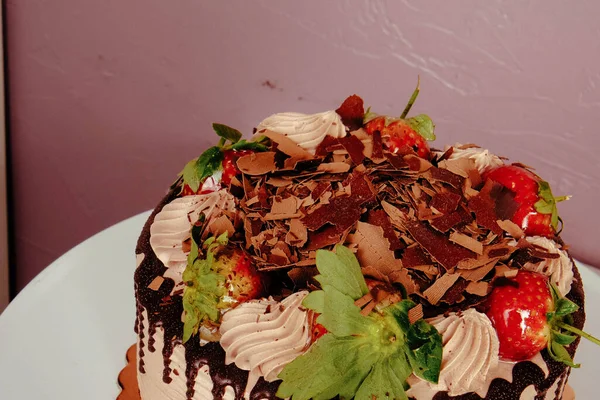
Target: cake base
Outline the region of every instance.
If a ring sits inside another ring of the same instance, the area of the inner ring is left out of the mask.
[[[135,343],[127,349],[126,358],[127,364],[120,373],[118,377],[118,382],[122,389],[122,390],[116,400],[141,400],[137,379],[137,374],[136,357],[137,347]],[[575,400],[575,394],[573,389],[567,383],[563,395],[562,400]]]
[[[134,344],[127,350],[126,357],[127,364],[120,373],[118,377],[118,382],[122,389],[122,390],[116,400],[141,400],[137,379],[137,373],[136,358],[137,346]]]

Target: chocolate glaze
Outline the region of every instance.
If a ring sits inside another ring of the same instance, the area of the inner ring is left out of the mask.
[[[146,339],[144,333],[144,324],[148,324],[150,337],[160,325],[164,330],[164,339],[163,356],[164,362],[163,381],[169,384],[172,380],[170,362],[175,344],[181,344],[183,329],[181,318],[183,309],[181,296],[169,296],[175,283],[167,278],[156,292],[148,288],[153,279],[164,274],[166,268],[155,255],[150,245],[150,227],[155,217],[166,204],[176,197],[171,191],[156,208],[147,221],[139,238],[135,254],[144,254],[144,259],[136,271],[134,276],[137,307],[135,330],[140,338],[138,350],[139,360],[138,371],[145,374],[144,361],[145,348],[151,352],[155,351],[153,338]],[[201,347],[196,337],[184,344],[186,360],[187,398],[192,399],[194,392],[194,383],[200,368],[205,365],[209,366],[210,374],[214,384],[213,395],[215,399],[222,400],[226,386],[232,386],[236,400],[241,400],[248,378],[248,372],[238,368],[233,364],[225,365],[225,352],[218,343],[211,343]],[[540,395],[535,398],[543,400],[547,391],[558,378],[562,383],[568,378],[570,368],[553,360],[543,350],[542,355],[548,366],[550,372],[548,378],[544,378],[544,374],[538,366],[530,362],[520,362],[513,368],[513,383],[498,378],[493,381],[484,400],[519,400],[521,394],[527,386],[534,384]],[[584,302],[584,293],[580,275],[574,265],[574,279],[571,291],[567,297],[582,307],[573,315],[574,321],[573,326],[581,329],[585,321]],[[275,394],[279,385],[279,381],[268,383],[261,378],[252,390],[251,400],[267,399],[272,400],[279,399]],[[444,392],[434,395],[434,400],[481,400],[481,397],[473,393],[453,397]],[[569,348],[569,352],[573,355],[579,343],[579,338]],[[148,317],[146,322],[142,314],[142,310],[146,310]]]
[[[145,373],[144,364],[145,349],[151,352],[156,351],[153,337],[157,327],[162,327],[164,331],[163,356],[164,365],[163,374],[163,381],[168,384],[172,381],[173,371],[170,366],[171,359],[175,346],[182,344],[183,323],[181,319],[183,308],[181,296],[169,296],[175,284],[171,279],[166,279],[157,291],[147,288],[156,276],[162,276],[166,269],[150,248],[150,227],[156,215],[175,196],[171,193],[165,197],[146,222],[136,248],[136,254],[144,254],[144,258],[134,275],[137,310],[135,330],[139,337],[138,354],[139,358],[138,373]],[[237,368],[235,364],[225,365],[225,353],[219,343],[211,343],[201,346],[198,338],[194,337],[184,344],[186,361],[187,399],[192,399],[194,395],[194,385],[199,369],[208,364],[214,387],[212,392],[215,399],[222,400],[227,386],[232,386],[236,400],[242,400],[248,377],[248,372]],[[280,382],[267,382],[260,378],[251,393],[250,400],[279,400],[275,395]],[[148,324],[149,339],[144,336],[144,323]],[[145,309],[148,317],[146,322],[142,313]]]

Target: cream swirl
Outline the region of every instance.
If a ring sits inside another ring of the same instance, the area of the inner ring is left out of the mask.
[[[438,384],[433,384],[412,376],[409,380],[411,387],[407,394],[419,399],[430,399],[439,391],[447,391],[450,396],[456,396],[471,392],[475,392],[484,397],[490,382],[490,372],[497,368],[499,361],[498,351],[499,343],[496,332],[487,316],[473,309],[469,309],[459,314],[453,312],[447,317],[440,316],[427,321],[439,331],[442,336],[443,352],[441,367]]]
[[[163,208],[155,217],[150,229],[150,244],[157,257],[167,268],[164,276],[175,281],[176,286],[182,282],[182,275],[187,263],[187,253],[183,248],[183,242],[190,238],[192,225],[198,221],[202,213],[207,223],[216,217],[224,210],[229,211],[235,211],[235,201],[232,195],[224,189],[206,194],[186,196],[175,199],[167,204]]]
[[[289,112],[274,114],[263,120],[257,127],[257,133],[267,130],[284,135],[304,149],[314,154],[317,147],[324,139],[327,135],[337,138],[346,136],[346,129],[339,115],[334,111],[327,111],[322,113],[310,114],[306,114],[294,112]]]
[[[503,165],[503,161],[497,156],[489,152],[489,150],[477,147],[460,148],[462,145],[458,143],[453,146],[453,152],[449,159],[451,160],[464,158],[468,158],[473,160],[480,174],[482,174],[490,170]]]
[[[549,277],[550,280],[557,285],[561,295],[565,296],[570,292],[572,283],[574,278],[573,269],[573,264],[567,253],[563,250],[561,250],[556,242],[547,238],[539,236],[525,237],[529,243],[544,249],[549,253],[554,254],[558,254],[558,258],[547,258],[537,263],[528,262],[522,268],[526,270],[539,273]],[[513,240],[512,245],[516,244]]]
[[[226,364],[235,363],[238,368],[249,371],[248,383],[246,389],[247,396],[256,383],[259,377],[263,377],[266,381],[271,382],[278,379],[277,376],[286,365],[307,350],[311,342],[310,314],[301,304],[308,292],[302,291],[291,295],[279,302],[269,299],[254,300],[242,304],[224,314],[220,330],[222,336],[220,342],[226,353]]]

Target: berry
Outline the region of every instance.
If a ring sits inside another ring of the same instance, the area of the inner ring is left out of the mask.
[[[312,342],[314,342],[327,333],[328,333],[327,329],[322,325],[316,322],[313,323],[312,334]],[[315,321],[318,314],[317,313],[314,317]]]
[[[234,150],[228,150],[224,152],[222,164],[223,171],[221,179],[222,183],[227,186],[231,183],[232,178],[239,174],[240,172],[236,165],[237,160],[243,156],[248,155],[255,152],[251,150],[242,150],[238,151]]]
[[[520,270],[516,277],[510,281],[516,285],[509,284],[497,287],[493,290],[489,300],[489,309],[487,313],[497,332],[500,345],[500,356],[505,359],[516,361],[529,359],[546,347],[550,334],[550,329],[546,320],[546,313],[553,308],[553,300],[547,284],[547,279],[542,275]]]
[[[364,113],[364,104],[362,98],[356,95],[353,95],[348,97],[336,111],[337,114],[341,116],[342,122],[352,130],[360,128],[362,126]]]
[[[375,131],[379,131],[389,150],[394,153],[398,153],[403,147],[407,147],[413,150],[420,158],[429,158],[430,152],[426,139],[414,130],[405,120],[399,119],[390,120],[389,118],[380,116],[371,120],[365,125],[365,129],[368,134],[372,135]]]
[[[235,303],[232,305],[261,297],[265,293],[264,286],[263,275],[257,271],[252,263],[251,259],[245,252],[236,249],[234,251],[221,254],[215,264],[214,268],[216,272],[225,278],[224,287],[226,292],[224,301]]]
[[[532,172],[522,167],[515,165],[506,165],[493,169],[484,177],[498,183],[514,193],[514,201],[518,203],[518,207],[511,220],[522,228],[525,234],[532,236],[540,236],[551,237],[555,235],[558,223],[558,214],[556,204],[557,202],[568,199],[568,197],[554,197],[548,184]]]
[[[600,340],[570,325],[571,314],[579,309],[576,304],[561,296],[555,285],[551,284],[546,276],[530,271],[520,270],[514,278],[505,279],[502,285],[494,288],[487,301],[488,308],[486,313],[496,330],[499,342],[499,354],[501,358],[513,361],[520,361],[529,359],[545,348],[553,359],[573,367],[577,367],[565,347],[571,344],[578,336],[582,336],[596,344],[600,344]]]

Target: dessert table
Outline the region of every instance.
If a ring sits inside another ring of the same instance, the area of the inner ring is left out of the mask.
[[[133,277],[135,266],[135,243],[149,212],[144,212],[121,222],[93,236],[66,253],[41,272],[13,301],[0,317],[0,399],[15,400],[46,399],[75,400],[115,399],[120,391],[117,381],[118,374],[125,365],[125,355],[128,348],[137,339],[133,331],[135,312]],[[595,373],[600,366],[600,349],[583,340],[576,358],[583,368],[572,372],[570,381],[579,399],[594,399]],[[586,291],[588,318],[585,329],[593,335],[600,336],[600,315],[591,305],[600,303],[600,271],[578,262]]]

